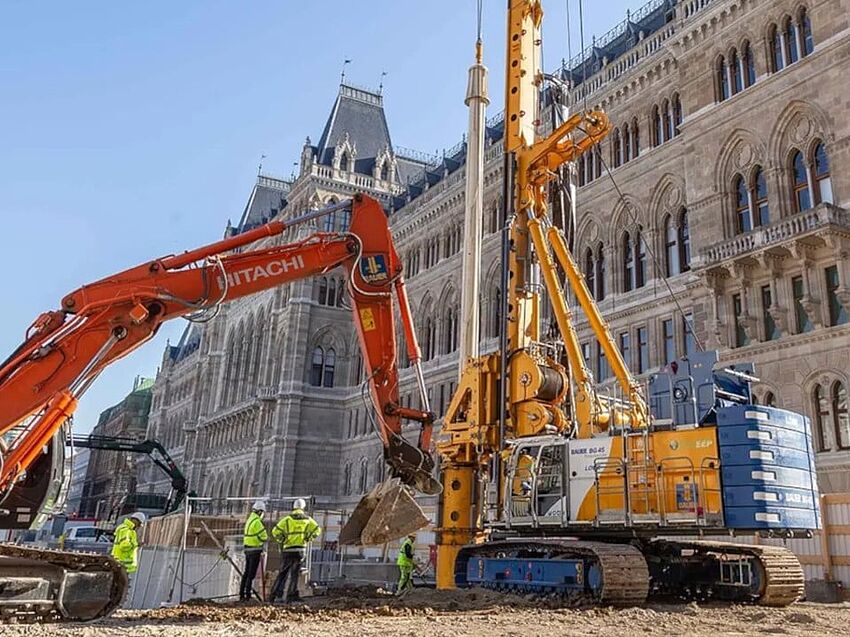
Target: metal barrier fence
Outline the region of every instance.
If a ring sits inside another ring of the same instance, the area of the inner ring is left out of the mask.
[[[187,540],[187,520],[181,546],[146,545],[141,551],[139,571],[133,576],[128,606],[134,608],[156,607],[165,604],[174,604],[194,598],[224,600],[238,596],[239,574],[232,564],[222,557],[222,549],[191,547]],[[850,492],[821,495],[821,506],[823,531],[816,532],[811,539],[766,539],[747,536],[729,539],[735,542],[781,545],[791,549],[800,559],[808,584],[828,583],[833,591],[850,599]],[[346,518],[345,512],[320,510],[310,512],[323,529],[321,540],[308,551],[306,566],[310,581],[326,586],[363,584],[367,583],[392,588],[397,578],[395,562],[398,547],[393,544],[359,549],[339,546],[336,541],[340,529]],[[244,563],[241,545],[241,522],[235,519],[234,532],[220,538],[226,553],[240,571]],[[417,540],[417,556],[422,563],[434,562],[432,531],[423,530]],[[268,584],[272,575],[266,571],[268,567],[276,569],[277,555],[273,548],[263,562],[264,583]],[[232,499],[242,502],[249,499]]]
[[[193,599],[231,601],[237,598],[244,558],[242,550],[242,533],[244,517],[255,498],[226,498],[218,499],[194,497],[187,499],[185,510],[159,522],[157,529],[146,529],[147,538],[140,552],[138,570],[132,577],[126,607],[138,609],[178,604]],[[392,589],[399,577],[395,562],[398,546],[394,543],[377,547],[340,547],[337,542],[338,535],[348,516],[345,511],[323,510],[307,510],[322,528],[320,539],[309,547],[303,571],[302,591],[307,594],[307,581],[323,586],[370,584]],[[277,573],[280,555],[271,541],[263,560],[260,573],[254,584],[258,593],[266,597]],[[268,509],[266,522],[271,524],[291,510],[293,498],[266,498]],[[426,563],[434,560],[433,534],[424,529],[416,549],[420,561]],[[207,514],[220,511],[232,512],[233,516],[218,516],[214,526]]]

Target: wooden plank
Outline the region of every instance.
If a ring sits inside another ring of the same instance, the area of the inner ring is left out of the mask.
[[[827,580],[832,580],[832,558],[829,546],[829,532],[820,532],[821,557],[820,555],[823,566],[823,578]],[[821,522],[824,529],[829,529],[828,510],[826,496],[821,496],[820,509],[821,507]]]
[[[845,534],[850,535],[850,524],[831,524],[827,526],[827,530],[830,535],[836,535]]]
[[[822,497],[823,501],[827,504],[850,504],[850,493],[830,493],[828,494],[823,494]]]
[[[824,564],[820,555],[798,555],[797,557],[802,565],[821,565]],[[831,562],[833,566],[837,565],[842,566],[850,566],[850,555],[833,555],[831,558]]]
[[[202,525],[207,527],[221,537],[229,535],[241,535],[245,521],[231,516],[215,516],[191,515],[187,539],[187,547],[192,548],[214,548],[215,544],[205,532]],[[183,529],[185,520],[183,512],[177,512],[172,514],[151,519],[146,526],[146,545],[181,546],[182,542]]]

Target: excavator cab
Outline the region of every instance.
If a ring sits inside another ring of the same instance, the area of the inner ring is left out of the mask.
[[[56,511],[62,508],[67,494],[67,489],[70,479],[69,464],[66,458],[65,436],[64,429],[56,433],[21,479],[0,498],[0,529],[23,530],[38,528]]]

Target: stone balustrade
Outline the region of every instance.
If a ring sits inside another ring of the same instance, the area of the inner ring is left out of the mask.
[[[836,227],[850,230],[850,217],[845,210],[829,204],[821,204],[816,207],[795,215],[781,219],[773,223],[710,246],[700,252],[701,267],[710,266],[734,259],[762,249],[781,244],[830,227]]]

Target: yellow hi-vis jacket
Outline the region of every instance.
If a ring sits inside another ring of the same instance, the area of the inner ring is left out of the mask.
[[[132,521],[128,518],[123,521],[116,529],[111,553],[113,557],[123,565],[129,574],[137,571],[138,567],[137,557],[139,544],[135,527]]]
[[[413,568],[414,564],[414,541],[408,537],[402,543],[397,558],[397,566],[404,568]]]
[[[291,513],[280,520],[272,530],[272,538],[280,545],[282,550],[300,549],[305,547],[307,543],[318,537],[321,531],[319,525],[301,509],[294,509]]]
[[[258,513],[252,511],[247,520],[244,528],[243,543],[244,547],[250,549],[255,549],[262,548],[265,543],[268,539],[268,534],[261,517]]]

